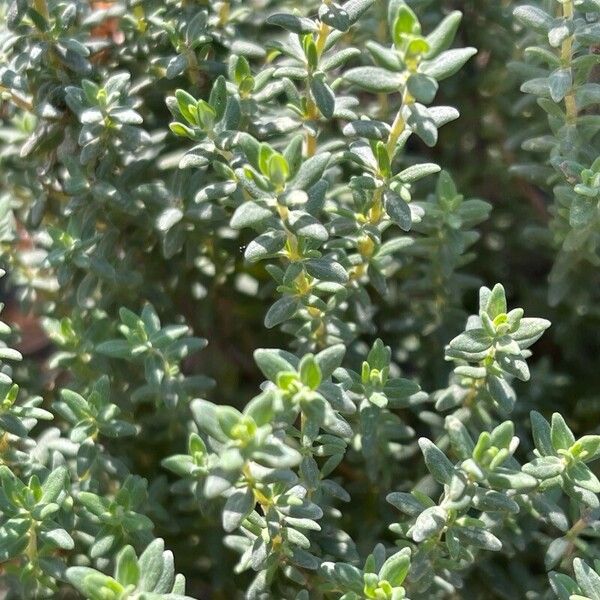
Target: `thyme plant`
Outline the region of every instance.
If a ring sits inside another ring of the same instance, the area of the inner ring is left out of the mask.
[[[600,162],[598,136],[600,5],[597,0],[551,0],[495,6],[465,2],[465,17],[443,0],[222,0],[78,0],[5,0],[0,2],[0,249],[6,311],[0,326],[0,597],[171,600],[222,598],[321,600],[482,599],[600,599],[600,501],[597,373]],[[490,94],[490,73],[505,91]],[[541,227],[527,207],[543,214]],[[473,144],[487,134],[481,153]],[[457,106],[467,108],[463,126]]]
[[[594,109],[600,98],[600,86],[595,80],[595,68],[598,62],[593,50],[597,40],[597,3],[570,0],[547,7],[524,5],[515,9],[515,17],[534,35],[527,38],[536,44],[525,48],[525,57],[533,65],[529,72],[533,77],[522,84],[521,91],[536,97],[538,106],[546,113],[549,129],[524,142],[525,149],[548,155],[548,168],[543,170],[543,176],[552,189],[555,200],[552,223],[554,242],[560,251],[550,277],[550,299],[556,303],[568,293],[573,272],[578,275],[588,264],[598,266],[598,234],[600,230],[598,197],[599,189],[597,149],[593,141],[599,124]]]

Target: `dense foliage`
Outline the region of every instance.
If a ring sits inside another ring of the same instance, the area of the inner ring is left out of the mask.
[[[0,597],[171,600],[222,598],[325,600],[475,599],[600,600],[600,368],[600,69],[600,1],[304,0],[0,0],[0,260],[5,307],[0,332]]]

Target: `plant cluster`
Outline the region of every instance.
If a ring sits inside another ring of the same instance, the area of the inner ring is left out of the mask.
[[[552,229],[555,244],[559,249],[555,265],[550,275],[550,300],[557,303],[568,294],[572,279],[572,272],[580,274],[588,264],[597,267],[599,263],[600,206],[599,202],[600,188],[598,153],[594,140],[600,124],[594,110],[600,100],[600,84],[595,82],[593,72],[599,61],[593,49],[598,44],[596,15],[598,8],[597,2],[569,0],[560,2],[560,11],[558,15],[539,6],[525,5],[515,9],[515,17],[530,31],[526,42],[535,44],[525,48],[528,78],[521,86],[522,91],[535,97],[538,105],[546,114],[548,122],[546,131],[536,130],[537,135],[524,141],[523,145],[526,150],[548,156],[546,169],[542,166],[537,174],[552,190],[554,197]]]
[[[600,3],[596,0],[548,0],[511,6],[465,2],[464,15],[444,0],[219,0],[5,0],[0,6],[0,255],[7,310],[0,326],[0,597],[171,600],[222,598],[321,600],[484,599],[600,599],[600,443],[598,373],[600,222],[599,89]]]

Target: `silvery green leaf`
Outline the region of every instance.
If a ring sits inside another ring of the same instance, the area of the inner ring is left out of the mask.
[[[231,182],[219,182],[211,184],[205,187],[198,192],[195,197],[195,202],[199,203],[213,200],[229,196],[237,189],[237,182],[229,181]]]
[[[223,527],[225,531],[230,532],[234,530],[240,526],[246,517],[252,510],[255,504],[254,495],[250,488],[237,490],[228,497],[224,507],[222,515]]]
[[[307,75],[305,67],[289,66],[284,66],[276,69],[273,75],[277,78],[282,78],[295,79],[301,80],[305,79]]]
[[[313,487],[319,487],[320,473],[318,465],[312,456],[305,456],[302,460],[300,467],[300,475],[302,479],[308,486]]]
[[[549,572],[549,578],[552,589],[559,599],[560,600],[570,600],[574,599],[581,600],[575,595],[579,590],[576,582],[565,574],[554,572]]]
[[[488,480],[492,486],[504,489],[527,490],[534,489],[538,483],[536,479],[530,475],[522,472],[514,471],[502,467],[497,469],[493,472],[488,474]]]
[[[361,593],[364,586],[363,577],[361,571],[354,566],[346,563],[342,563],[324,562],[321,566],[321,570],[327,578],[333,579],[335,581],[346,589],[354,590],[357,593]]]
[[[121,107],[117,108],[109,112],[110,117],[116,120],[121,123],[134,124],[139,124],[143,123],[143,118],[137,112],[132,109]]]
[[[598,38],[600,31],[600,25],[596,22],[581,26],[578,27],[575,32],[575,37],[577,41],[583,44],[590,45],[595,44]],[[596,0],[591,0],[595,5],[592,10],[598,10],[597,4]]]
[[[172,79],[184,72],[188,65],[187,58],[183,54],[179,54],[172,57],[169,61],[167,65],[166,71],[166,75],[168,79]]]
[[[351,498],[350,494],[340,485],[334,481],[330,479],[325,479],[322,483],[324,491],[329,495],[340,500],[344,502],[350,502]]]
[[[519,505],[510,497],[506,494],[493,490],[485,491],[479,487],[476,491],[472,501],[474,507],[483,512],[504,512],[512,514],[517,514],[519,511]]]
[[[362,137],[377,140],[386,140],[389,135],[390,129],[388,124],[380,121],[372,120],[362,119],[357,121],[353,121],[347,124],[343,129],[343,134],[349,137]]]
[[[380,579],[387,581],[394,587],[401,586],[405,579],[408,573],[410,565],[410,555],[411,553],[409,548],[405,548],[391,556],[385,561],[380,570],[378,575]]]
[[[291,184],[292,189],[301,190],[307,190],[320,180],[331,159],[331,154],[327,152],[322,152],[304,161],[300,167],[299,171],[292,181]]]
[[[478,367],[467,365],[458,365],[454,370],[454,374],[475,379],[482,379],[486,377],[487,371],[484,367]]]
[[[575,485],[596,494],[600,493],[600,482],[591,470],[583,462],[577,461],[568,466],[567,474],[572,480]]]
[[[538,340],[546,329],[551,326],[548,320],[540,318],[522,318],[519,323],[519,327],[516,332],[512,333],[511,336],[519,345],[521,349],[526,349]]]
[[[463,460],[471,457],[475,445],[464,424],[457,418],[453,416],[447,416],[445,422],[445,428],[448,433],[453,448]]]
[[[233,484],[232,479],[235,479],[231,473],[219,472],[208,475],[205,481],[203,491],[207,498],[216,498],[231,488]]]
[[[404,182],[410,183],[432,174],[440,172],[440,168],[437,164],[431,163],[420,163],[411,166],[401,171],[397,176],[400,179]]]
[[[478,353],[486,351],[492,346],[493,340],[484,329],[477,328],[466,331],[455,338],[450,342],[450,348],[466,353]]]
[[[402,73],[389,71],[380,67],[356,67],[344,73],[344,79],[349,82],[371,92],[400,92],[404,85],[404,77]]]
[[[535,459],[523,466],[523,472],[533,476],[539,479],[546,479],[554,477],[561,474],[564,470],[565,466],[563,462],[560,458],[552,456],[543,457]]]
[[[323,379],[329,378],[336,369],[341,366],[344,355],[346,351],[346,347],[342,344],[336,344],[317,353],[315,357],[320,369]]]
[[[137,557],[132,546],[126,546],[118,553],[116,560],[115,577],[122,585],[127,586],[131,585],[136,586],[140,577],[140,572]]]
[[[412,537],[415,542],[421,542],[441,532],[446,525],[447,513],[445,509],[439,506],[434,506],[424,510],[417,518],[415,523],[412,528]]]
[[[439,128],[448,123],[459,118],[459,112],[455,108],[447,106],[438,106],[434,107],[430,107],[426,110],[437,128]]]
[[[511,448],[511,444],[515,438],[514,434],[515,430],[514,425],[512,421],[504,421],[495,427],[491,432],[490,441],[493,446],[500,448]]]
[[[380,67],[394,72],[403,70],[403,64],[401,58],[397,51],[395,49],[384,46],[372,40],[366,42],[365,46],[371,55],[375,63]]]
[[[160,538],[151,542],[142,553],[138,561],[140,577],[139,584],[140,589],[149,590],[153,590],[161,579],[165,567],[164,548],[164,541]]]
[[[278,26],[294,33],[310,33],[316,30],[317,26],[313,20],[287,13],[276,13],[267,18],[267,23],[269,24]]]
[[[596,510],[600,508],[600,501],[598,497],[598,492],[593,491],[585,487],[577,485],[572,480],[565,476],[561,481],[556,481],[556,485],[561,485],[564,492],[574,501],[592,509],[592,510]],[[548,481],[553,482],[553,480],[549,480]]]
[[[171,207],[164,210],[158,217],[156,222],[156,226],[158,230],[164,232],[169,230],[183,218],[183,213],[180,208]]]
[[[558,102],[562,101],[572,86],[572,78],[571,69],[562,68],[555,71],[549,76],[548,80],[550,95],[553,101],[558,103]]]
[[[419,445],[424,457],[428,469],[433,477],[440,483],[445,484],[449,484],[455,471],[455,468],[442,451],[432,442],[426,438],[419,438]]]
[[[45,542],[50,542],[53,547],[65,550],[72,550],[74,547],[74,542],[72,538],[65,529],[59,528],[41,532],[40,537]]]
[[[438,137],[437,126],[429,110],[422,104],[416,102],[405,107],[405,115],[406,122],[413,132],[421,138],[425,144],[431,147],[436,144]]]
[[[375,0],[348,0],[342,4],[342,7],[348,15],[351,23],[355,22],[372,6]]]
[[[448,49],[451,45],[454,39],[462,18],[462,13],[459,11],[452,11],[439,23],[431,33],[426,36],[426,40],[429,46],[429,50],[425,56],[429,59],[435,57],[441,52]]]
[[[305,550],[301,548],[294,546],[292,549],[292,555],[290,558],[291,562],[303,568],[310,570],[315,570],[319,567],[320,563],[318,559],[313,555]]]
[[[315,531],[321,531],[321,526],[317,522],[311,519],[305,518],[299,518],[286,516],[284,519],[286,523],[288,523],[293,527],[297,529],[305,529]]]
[[[21,420],[21,419],[11,414],[2,414],[0,417],[0,426],[1,430],[7,433],[17,436],[21,438],[26,438],[28,434],[28,430]]]
[[[244,256],[249,263],[253,263],[275,255],[283,249],[287,238],[285,232],[280,230],[273,230],[260,235],[249,243],[245,251]]]
[[[596,460],[600,455],[600,435],[585,435],[577,440],[577,441],[571,449],[571,452],[575,453],[576,451],[578,457],[586,463]]]
[[[550,98],[550,86],[549,81],[547,77],[541,77],[533,79],[527,81],[522,84],[520,90],[524,93],[530,94],[544,98]]]
[[[578,198],[574,199],[572,204],[571,204],[569,216],[569,224],[574,228],[582,228],[589,224],[592,221],[597,210],[595,203],[585,196],[579,196]]]
[[[436,79],[421,73],[413,73],[408,79],[406,85],[408,92],[419,102],[427,104],[433,101],[437,93],[439,87]]]
[[[551,501],[547,495],[543,494],[537,494],[533,499],[532,503],[535,509],[539,512],[543,519],[549,522],[561,532],[567,532],[570,526],[567,518],[564,512],[555,502]]]
[[[585,562],[579,558],[575,558],[573,562],[573,567],[576,579],[583,592],[592,600],[600,600],[600,575],[595,571]]]
[[[348,281],[348,275],[343,266],[334,260],[326,258],[320,258],[318,259],[310,259],[304,262],[306,270],[311,276],[321,280],[340,283],[344,283]]]
[[[110,357],[119,358],[126,358],[130,356],[131,350],[129,343],[125,340],[109,340],[101,343],[96,347],[96,351],[101,354],[104,354]]]
[[[104,115],[100,109],[93,107],[95,108],[89,108],[83,111],[80,117],[81,122],[85,124],[92,124],[101,122],[104,118]]]
[[[370,170],[375,171],[378,167],[376,160],[370,145],[363,141],[358,141],[350,144],[348,156],[354,161]]]
[[[334,52],[328,53],[321,58],[319,66],[322,71],[327,72],[337,68],[342,65],[350,59],[360,55],[360,51],[356,48],[347,48],[341,49],[336,48]]]
[[[523,381],[529,381],[530,373],[527,363],[524,359],[514,355],[509,355],[499,352],[496,355],[496,359],[503,371]]]
[[[25,14],[27,10],[27,4],[26,0],[13,0],[8,7],[6,15],[6,20],[8,27],[12,30],[16,28]]]
[[[571,447],[575,442],[575,437],[567,425],[563,417],[558,413],[553,413],[552,417],[550,433],[552,444],[554,450],[564,449],[565,450]]]
[[[497,402],[500,409],[504,414],[509,414],[512,410],[516,401],[516,395],[512,387],[505,378],[494,375],[489,375],[486,380],[486,387],[492,399]]]
[[[418,516],[426,508],[416,497],[411,494],[403,492],[392,492],[385,497],[387,501],[402,512],[412,517]]]
[[[544,563],[547,570],[549,570],[559,564],[571,546],[570,541],[566,538],[556,538],[548,547],[544,559]]]
[[[233,41],[230,48],[231,52],[238,55],[256,58],[264,58],[266,54],[265,50],[263,46],[248,40],[238,39]]]
[[[114,534],[106,534],[102,532],[95,539],[89,551],[92,558],[99,558],[105,556],[116,549],[118,541]]]
[[[385,209],[390,219],[404,231],[409,231],[412,225],[411,212],[408,204],[397,193],[390,189],[386,189],[384,192],[384,203]]]
[[[492,319],[494,319],[500,315],[506,314],[507,310],[506,294],[504,288],[501,284],[497,284],[490,290],[486,290],[485,294],[480,294],[480,313],[485,312]]]
[[[551,46],[555,48],[559,47],[565,39],[571,35],[572,29],[572,25],[570,20],[565,19],[561,20],[555,20],[553,26],[549,29],[548,34],[548,40]]]
[[[287,538],[290,543],[306,550],[310,548],[311,543],[309,539],[302,533],[291,527],[287,531]]]
[[[322,376],[319,365],[313,354],[308,354],[303,357],[299,365],[299,373],[302,383],[311,389],[316,390],[319,386],[322,380]]]
[[[381,256],[381,257],[389,255],[401,250],[409,249],[414,243],[413,239],[406,237],[397,237],[389,240],[381,245],[378,252],[377,251],[377,256]]]
[[[288,165],[289,172],[292,177],[296,174],[303,161],[302,148],[304,137],[300,134],[296,134],[290,141],[284,150],[283,155]]]
[[[439,81],[456,74],[469,59],[477,53],[477,49],[470,47],[465,48],[446,50],[431,60],[423,61],[419,67],[419,71],[429,76]]]
[[[348,423],[341,415],[337,415],[327,404],[326,407],[325,419],[322,425],[324,430],[330,433],[346,440],[351,439],[353,432],[352,428]]]
[[[235,229],[241,229],[247,227],[252,227],[257,225],[272,217],[272,211],[267,207],[251,201],[246,201],[237,208],[231,218],[230,226]]]
[[[279,373],[288,371],[295,371],[298,363],[298,361],[296,357],[278,349],[257,349],[254,353],[254,358],[259,368],[268,379],[275,382]]]
[[[348,395],[340,385],[325,381],[321,385],[319,389],[320,392],[324,397],[333,409],[343,414],[352,414],[356,412],[356,407]]]
[[[303,211],[297,210],[289,212],[288,218],[290,229],[299,236],[305,237],[322,242],[326,241],[329,236],[326,228],[313,216]]]
[[[265,316],[264,323],[266,328],[272,328],[290,319],[294,316],[300,305],[299,300],[297,297],[286,295],[279,299],[270,307]]]
[[[59,467],[52,470],[42,485],[42,489],[43,493],[40,500],[47,503],[54,502],[58,499],[60,493],[64,491],[67,485],[68,479],[68,473],[66,467]]]
[[[459,207],[458,212],[463,222],[463,226],[473,226],[488,218],[491,211],[492,207],[489,203],[478,199],[471,199],[463,202]]]
[[[324,3],[319,7],[319,19],[323,22],[337,30],[344,32],[348,30],[351,24],[350,17],[344,8],[332,2]]]
[[[539,451],[542,456],[552,456],[556,455],[551,436],[551,429],[550,425],[542,415],[535,411],[531,411],[530,415],[532,428],[532,433],[536,449]]]
[[[184,156],[180,159],[178,167],[181,169],[205,167],[210,161],[210,157],[207,153],[200,149],[192,149],[184,154]]]
[[[502,543],[498,538],[486,529],[477,527],[465,526],[467,527],[459,527],[455,528],[456,533],[463,542],[485,550],[494,551],[498,551],[502,549]]]
[[[526,26],[538,31],[545,33],[552,27],[554,21],[553,17],[537,6],[527,5],[516,7],[513,14],[518,20]]]

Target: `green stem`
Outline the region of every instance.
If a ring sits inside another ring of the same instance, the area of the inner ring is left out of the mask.
[[[3,86],[0,86],[0,94],[7,94],[10,96],[9,100],[16,106],[24,110],[29,112],[33,112],[33,104],[26,99],[14,93],[14,92]]]
[[[218,12],[219,20],[219,24],[221,27],[227,24],[229,18],[230,12],[230,2],[227,0],[222,2]]]
[[[411,104],[413,100],[409,93],[405,90],[402,97],[402,102],[400,107],[392,124],[390,132],[386,144],[386,148],[391,161],[393,158],[394,153],[398,141],[405,128],[406,124],[402,115],[403,109],[406,105]]]
[[[34,0],[34,8],[46,21],[49,20],[49,13],[47,5],[46,0]]]
[[[388,26],[387,23],[387,0],[382,0],[378,3],[379,13],[378,18],[377,39],[382,45],[386,45],[387,39]],[[378,93],[378,97],[379,111],[382,119],[387,116],[389,109],[387,93]]]
[[[37,536],[33,520],[29,530],[29,537],[28,544],[26,550],[26,554],[28,558],[31,563],[35,563],[37,559]]]
[[[570,68],[573,57],[573,36],[569,35],[562,43],[560,56],[561,62],[563,68]],[[568,123],[575,123],[577,116],[577,109],[574,91],[570,90],[564,98],[566,111],[566,119]],[[574,5],[573,0],[566,0],[562,5],[562,15],[565,20],[572,21],[574,16]]]
[[[199,90],[202,86],[202,76],[199,64],[194,50],[190,49],[186,52],[186,57],[188,61],[188,72],[191,80],[194,86]]]
[[[319,26],[315,43],[317,54],[319,58],[323,52],[330,32],[331,32],[331,27],[322,21]],[[306,83],[307,87],[306,92],[307,98],[306,120],[316,120],[319,116],[319,112],[310,95],[310,80],[312,73],[309,67],[309,76]],[[317,148],[317,137],[307,130],[306,135],[306,151],[307,157],[311,157],[315,155]]]

